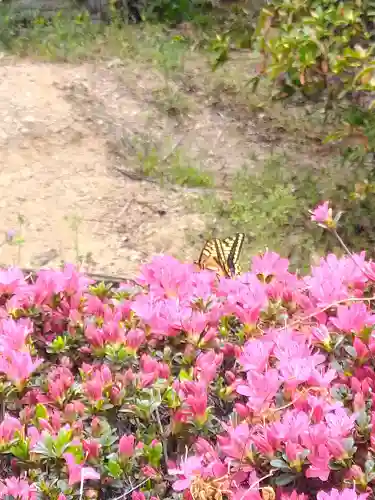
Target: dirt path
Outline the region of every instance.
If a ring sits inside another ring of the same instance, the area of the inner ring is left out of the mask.
[[[85,259],[92,271],[132,276],[140,264],[155,253],[169,253],[183,259],[192,259],[199,249],[205,226],[202,216],[187,209],[185,202],[198,191],[185,188],[161,187],[158,183],[134,179],[118,173],[117,169],[126,170],[134,164],[134,154],[129,153],[138,137],[162,144],[166,154],[176,141],[182,140],[193,160],[204,158],[204,168],[214,168],[217,174],[234,165],[238,167],[254,152],[254,144],[237,131],[238,123],[209,109],[194,111],[189,127],[150,105],[147,97],[157,83],[152,73],[140,78],[135,71],[112,64],[97,66],[91,64],[76,66],[3,59],[0,68],[0,181],[0,233],[19,229],[19,215],[25,222],[21,224],[24,241],[21,248],[4,243],[0,249],[0,262],[4,265],[15,263],[24,266],[52,266],[64,261],[75,261],[78,254]],[[185,245],[190,233],[197,233],[196,240]]]

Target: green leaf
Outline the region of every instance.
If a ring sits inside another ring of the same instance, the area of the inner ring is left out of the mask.
[[[345,350],[351,357],[355,358],[357,357],[357,353],[354,347],[350,345],[348,345],[344,347]]]
[[[161,458],[163,452],[163,448],[161,443],[157,443],[159,444],[151,446],[146,446],[144,449],[144,454],[146,458],[149,462],[151,466],[156,468],[159,467]]]
[[[120,478],[123,474],[122,468],[117,460],[110,460],[106,465],[108,471],[111,476],[116,479]]]
[[[276,458],[270,462],[273,468],[274,466],[275,468],[276,469],[282,469],[286,467],[289,469],[288,464],[279,458]]]
[[[35,415],[37,418],[38,419],[48,419],[48,412],[46,408],[43,404],[38,403],[36,406],[35,411]]]
[[[193,373],[192,372],[192,368],[187,371],[188,370],[182,369],[180,370],[179,377],[181,381],[188,380],[192,380]]]
[[[293,474],[283,474],[275,478],[276,485],[281,486],[285,486],[293,482],[296,478],[297,477]]]
[[[290,468],[286,462],[280,459],[275,459],[270,462],[271,466],[277,469],[286,470],[290,470]]]
[[[72,436],[72,432],[71,430],[61,429],[59,432],[57,437],[56,437],[54,445],[55,445],[55,449],[56,457],[62,457],[62,456],[67,450],[67,449],[71,444]]]
[[[40,455],[44,458],[55,458],[55,454],[53,450],[53,441],[51,436],[46,436],[44,440],[44,442],[38,442],[33,448],[33,453]]]
[[[29,459],[29,444],[28,440],[24,440],[19,442],[15,445],[10,448],[10,452],[16,457],[20,459],[25,461]]]
[[[365,472],[368,474],[372,472],[374,470],[375,464],[374,460],[370,459],[367,459],[365,463]]]

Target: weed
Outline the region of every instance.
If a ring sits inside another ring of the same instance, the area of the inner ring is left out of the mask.
[[[173,88],[171,84],[167,84],[161,88],[153,91],[153,100],[158,109],[165,113],[171,117],[178,118],[189,113],[194,107],[194,102],[186,96],[186,94],[182,92],[177,88]]]
[[[213,215],[212,219],[215,225],[222,227],[224,232],[231,232],[235,230],[243,231],[248,235],[250,251],[254,253],[263,250],[272,242],[272,248],[289,257],[295,266],[300,267],[309,262],[310,254],[315,245],[313,237],[306,230],[306,210],[309,205],[319,199],[319,193],[307,175],[299,177],[293,175],[293,170],[288,163],[288,158],[283,155],[272,155],[256,173],[245,165],[233,178],[230,187],[230,199],[223,199],[218,196],[206,197],[199,202],[201,209]]]
[[[169,167],[167,171],[167,175],[171,182],[182,186],[195,187],[212,187],[214,183],[213,176],[205,170],[192,165],[190,161],[185,157],[181,149],[176,149],[171,157],[169,161]]]
[[[187,157],[182,148],[176,146],[166,155],[162,156],[160,152],[163,148],[149,140],[137,141],[133,144],[133,148],[137,151],[137,156],[139,168],[139,173],[147,177],[153,177],[157,179],[162,183],[165,181],[175,184],[188,187],[212,187],[214,184],[213,176],[207,171],[192,164],[192,161]]]
[[[21,214],[17,214],[17,221],[18,225],[17,229],[13,230],[9,230],[5,233],[3,241],[0,242],[0,250],[4,245],[9,245],[17,248],[17,256],[13,260],[13,265],[21,265],[22,249],[25,243],[24,230],[27,223],[26,218]]]
[[[146,142],[146,147],[142,151],[138,151],[137,156],[139,161],[140,171],[141,174],[147,177],[153,176],[157,176],[159,169],[160,158],[156,147]]]

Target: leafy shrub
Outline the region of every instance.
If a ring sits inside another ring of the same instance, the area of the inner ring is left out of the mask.
[[[308,276],[302,277],[288,272],[288,261],[271,251],[253,258],[250,271],[234,279],[218,279],[209,271],[201,271],[167,256],[155,257],[150,264],[144,265],[135,283],[124,283],[117,289],[102,283],[96,285],[67,264],[62,271],[42,270],[31,283],[19,269],[7,269],[0,272],[0,348],[1,396],[0,451],[3,467],[0,498],[34,499],[38,496],[54,499],[131,497],[135,500],[147,498],[225,498],[260,500],[276,492],[282,499],[361,500],[373,494],[375,477],[374,426],[374,386],[375,316],[372,310],[375,263],[365,261],[364,253],[338,259],[332,253],[315,265]],[[326,228],[336,227],[327,203],[313,211],[313,219]]]
[[[253,37],[254,47],[258,49],[261,57],[258,74],[252,79],[255,88],[263,77],[273,82],[272,98],[287,99],[293,96],[299,96],[304,100],[325,101],[325,117],[329,111],[333,109],[338,125],[337,132],[325,140],[343,139],[350,146],[348,151],[355,149],[352,159],[362,161],[368,153],[375,151],[375,144],[373,130],[373,117],[363,115],[374,107],[375,75],[374,43],[375,37],[375,2],[371,0],[352,0],[348,1],[326,0],[273,0],[262,11]],[[353,116],[356,123],[353,127]]]
[[[255,38],[259,50],[263,57],[260,74],[266,75],[278,83],[283,82],[282,89],[288,95],[298,90],[307,98],[316,98],[325,90],[330,104],[332,100],[345,96],[347,92],[358,90],[375,90],[373,47],[370,30],[374,28],[375,14],[375,3],[371,0],[367,1],[357,0],[348,1],[324,0],[295,1],[289,0],[274,0],[261,12]]]

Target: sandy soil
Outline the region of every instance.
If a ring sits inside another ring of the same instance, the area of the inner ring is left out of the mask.
[[[160,183],[130,177],[119,173],[134,166],[134,155],[130,152],[137,138],[157,141],[166,151],[180,141],[194,160],[204,158],[204,166],[215,170],[218,175],[233,166],[238,167],[254,152],[250,127],[240,133],[236,122],[211,108],[193,110],[188,122],[182,123],[149,103],[150,92],[160,83],[150,74],[141,77],[134,68],[125,68],[115,62],[100,65],[88,64],[76,66],[3,58],[0,62],[0,181],[0,233],[18,229],[20,216],[24,242],[21,247],[4,243],[0,248],[0,264],[5,265],[16,264],[25,267],[54,266],[64,261],[76,261],[78,254],[90,271],[133,276],[140,264],[156,253],[168,253],[185,260],[194,259],[205,236],[205,218],[187,208],[187,203],[199,190],[169,186],[161,187]]]

